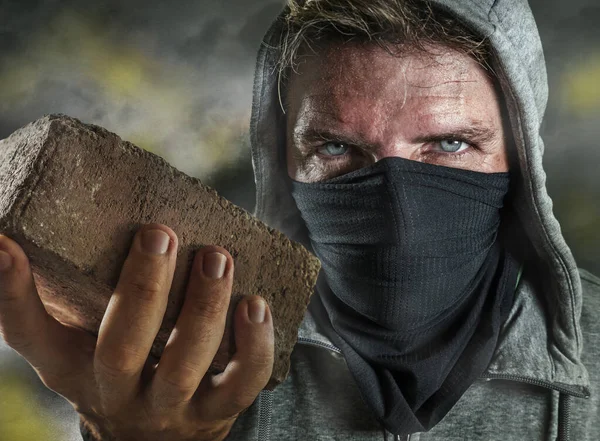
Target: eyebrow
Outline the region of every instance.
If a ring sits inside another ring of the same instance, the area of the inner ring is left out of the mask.
[[[294,138],[298,139],[305,142],[313,143],[318,141],[333,142],[341,142],[361,147],[370,151],[376,151],[377,146],[368,143],[359,136],[341,131],[337,131],[334,129],[329,128],[307,127],[307,128],[294,131]]]
[[[437,141],[453,139],[467,141],[477,144],[477,145],[489,143],[495,139],[497,135],[497,131],[478,122],[474,122],[466,126],[458,126],[448,131],[437,133],[433,135],[426,135],[420,136],[414,139],[415,142]]]
[[[426,142],[446,140],[460,140],[478,145],[490,143],[497,137],[497,131],[478,122],[474,121],[470,125],[458,126],[446,131],[421,135],[411,139],[411,142],[423,143]],[[295,130],[293,136],[299,140],[305,142],[313,143],[317,141],[336,142],[341,142],[356,146],[372,152],[376,151],[378,146],[365,141],[362,137],[343,131],[338,131],[332,128],[309,127]]]

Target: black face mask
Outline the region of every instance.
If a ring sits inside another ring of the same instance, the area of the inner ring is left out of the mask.
[[[317,319],[329,326],[328,335],[342,350],[364,398],[382,424],[393,433],[404,434],[427,430],[440,421],[477,377],[482,374],[491,359],[501,324],[510,308],[517,272],[516,262],[504,252],[498,240],[501,207],[509,185],[509,173],[488,174],[438,166],[393,157],[384,159],[373,165],[324,182],[308,184],[292,181],[292,194],[306,224],[314,252],[321,259],[323,271],[318,282]]]

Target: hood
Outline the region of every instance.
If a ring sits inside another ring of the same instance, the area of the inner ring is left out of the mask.
[[[496,54],[494,66],[505,100],[518,156],[518,170],[512,170],[514,196],[512,209],[516,216],[516,233],[527,237],[535,265],[525,264],[523,279],[519,287],[511,314],[502,331],[496,353],[488,370],[489,374],[512,376],[567,386],[584,395],[589,385],[587,372],[580,360],[582,340],[579,322],[582,299],[580,276],[573,256],[564,239],[559,225],[552,211],[552,202],[547,193],[542,160],[544,145],[540,135],[540,128],[547,102],[548,90],[544,56],[536,24],[526,0],[431,0],[431,4],[450,13],[479,34],[488,38]],[[290,182],[285,163],[285,133],[284,116],[280,106],[276,65],[282,22],[280,14],[266,34],[259,50],[255,76],[250,135],[256,186],[256,205],[254,214],[264,222],[311,249],[305,225],[290,193]]]

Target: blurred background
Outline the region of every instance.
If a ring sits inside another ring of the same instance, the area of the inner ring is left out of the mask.
[[[160,155],[181,171],[199,178],[238,205],[251,210],[254,204],[254,185],[247,134],[255,54],[264,32],[281,7],[283,0],[180,0],[173,2],[146,0],[79,2],[71,0],[0,0],[0,139],[47,113],[63,113],[104,127],[139,146]],[[530,0],[545,48],[550,86],[550,99],[543,130],[546,145],[545,164],[548,176],[548,188],[565,235],[580,266],[600,275],[600,65],[600,6],[597,0]],[[28,364],[0,341],[0,441],[80,441],[77,416],[65,400],[44,387]]]

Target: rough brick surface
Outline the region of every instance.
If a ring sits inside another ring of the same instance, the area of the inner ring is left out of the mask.
[[[204,245],[213,244],[225,247],[234,256],[235,270],[232,300],[229,310],[225,335],[211,366],[211,373],[222,372],[234,351],[232,313],[241,295],[256,294],[264,297],[272,310],[275,328],[275,363],[269,389],[284,381],[289,369],[289,358],[297,337],[297,331],[309,301],[320,266],[319,261],[305,249],[221,197],[212,189],[173,168],[161,158],[139,148],[98,126],[86,125],[75,119],[60,115],[50,115],[26,126],[0,142],[0,232],[16,240],[24,249],[32,264],[36,284],[47,310],[58,319],[96,334],[135,233],[144,223],[163,223],[175,231],[179,240],[177,263],[165,317],[150,354],[159,357],[174,325],[183,301],[194,252]]]

